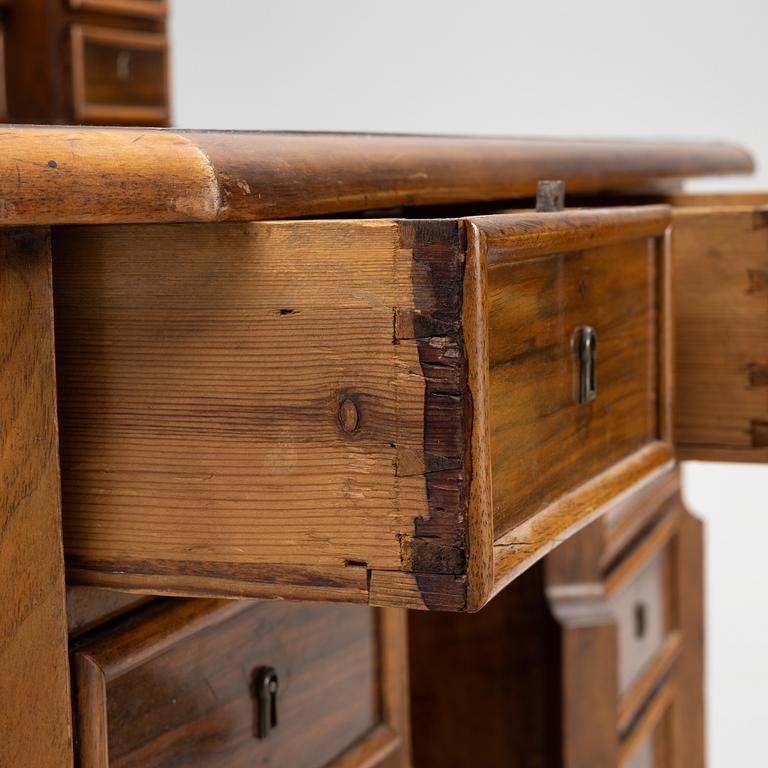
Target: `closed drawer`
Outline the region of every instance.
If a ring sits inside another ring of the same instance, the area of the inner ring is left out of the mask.
[[[312,768],[330,765],[379,765],[384,758],[405,766],[408,752],[400,730],[404,725],[403,617],[397,613],[349,606],[311,606],[187,600],[159,602],[99,635],[80,643],[73,652],[80,765],[86,768],[113,766],[237,766],[268,765]],[[259,692],[266,675],[272,675],[278,691],[265,697]]]
[[[167,0],[69,0],[69,6],[76,10],[93,11],[120,15],[155,18],[164,18],[167,11]]]
[[[686,765],[685,758],[676,747],[675,738],[677,731],[674,720],[675,710],[676,683],[673,679],[664,685],[643,712],[632,730],[623,743],[620,752],[620,768],[674,768],[679,765]]]
[[[136,124],[164,125],[168,120],[168,59],[165,35],[160,33],[122,30],[74,25],[71,30],[72,55],[73,103],[74,114],[77,119],[90,122],[131,121]]]
[[[674,509],[657,526],[656,530],[629,555],[608,578],[606,585],[617,624],[618,642],[618,681],[619,693],[628,697],[633,687],[652,688],[674,659],[679,651],[680,641],[676,626],[678,609],[674,602],[675,594],[674,548],[678,513]]]
[[[475,610],[524,569],[601,512],[600,507],[673,460],[668,443],[666,280],[664,237],[669,209],[652,207],[417,221],[384,220],[68,228],[54,231],[54,267],[65,544],[71,581],[91,585],[194,595],[313,598],[442,610]],[[588,326],[596,335],[595,395],[578,402],[583,369],[577,341]]]

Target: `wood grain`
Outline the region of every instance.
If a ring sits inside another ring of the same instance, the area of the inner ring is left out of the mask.
[[[616,735],[619,644],[616,617],[607,598],[599,566],[602,538],[599,520],[566,541],[544,561],[546,593],[550,609],[559,629],[562,752],[562,764],[565,768],[591,766],[608,768],[617,764],[617,739]]]
[[[567,252],[547,257],[538,253],[507,266],[492,266],[489,273],[490,399],[491,423],[490,432],[494,485],[494,526],[498,536],[521,523],[577,485],[648,444],[659,436],[658,403],[658,250],[646,239],[633,239],[621,245]],[[578,368],[573,345],[577,327],[592,326],[597,331],[597,399],[580,405],[575,395]]]
[[[60,510],[49,232],[45,229],[0,230],[0,428],[0,583],[3,589],[0,604],[0,765],[60,768],[72,765],[72,750],[66,620]]]
[[[677,576],[676,580],[679,624],[683,639],[683,649],[678,668],[679,694],[680,705],[676,713],[674,737],[679,747],[678,765],[682,768],[704,768],[706,763],[705,672],[706,620],[705,609],[704,560],[704,538],[705,532],[702,522],[683,508],[681,502],[682,521],[677,541],[676,560]]]
[[[466,543],[465,418],[465,379],[460,320],[463,253],[455,221],[420,227],[414,223],[352,221],[172,227],[66,229],[57,231],[55,269],[66,543],[70,574],[78,583],[173,594],[284,597],[367,601],[370,587],[368,574],[379,570],[424,573],[422,608],[433,592],[431,576],[445,574],[462,606]]]
[[[676,768],[695,764],[688,763],[686,753],[679,748],[674,740],[673,729],[673,719],[676,714],[677,704],[677,684],[674,678],[664,684],[642,714],[630,736],[623,742],[619,757],[620,768]]]
[[[765,426],[768,422],[768,231],[768,207],[729,206],[725,196],[720,206],[704,208],[682,208],[675,211],[672,243],[675,274],[674,300],[676,320],[676,385],[675,438],[681,458],[724,460],[768,461],[768,443]]]
[[[132,594],[85,587],[76,587],[68,586],[66,592],[67,616],[67,624],[70,638],[74,637],[150,601],[150,596]]]
[[[71,45],[73,105],[74,116],[77,122],[140,125],[167,125],[169,118],[169,96],[167,39],[164,33],[114,29],[75,24],[70,29]]]
[[[69,5],[74,9],[81,9],[114,14],[121,14],[164,19],[167,12],[167,0],[68,0]]]
[[[105,120],[106,114],[82,109],[82,87],[85,82],[100,86],[101,98],[113,105],[125,97],[126,90],[136,95],[136,82],[149,86],[149,101],[141,105],[151,113],[141,111],[135,103],[130,110],[108,114],[113,124],[135,125],[148,120],[155,125],[168,125],[168,91],[164,72],[155,72],[148,77],[141,72],[149,57],[124,50],[118,70],[116,57],[103,48],[72,46],[72,31],[83,26],[100,29],[108,34],[118,33],[159,35],[164,40],[166,3],[153,0],[91,0],[50,2],[46,0],[24,0],[24,2],[8,2],[3,12],[3,23],[6,33],[6,80],[8,100],[8,122],[40,125]],[[165,103],[159,104],[157,100],[158,87],[162,88]],[[18,157],[21,165],[40,160]]]
[[[560,662],[557,628],[547,607],[542,581],[543,571],[541,563],[530,569],[476,614],[409,611],[409,637],[411,680],[411,700],[414,765],[420,768],[465,768],[471,765],[493,768],[558,765],[562,732],[560,728]]]
[[[434,220],[338,220],[238,224],[68,227],[55,230],[55,278],[66,553],[70,576],[78,584],[165,594],[339,600],[431,609],[476,610],[513,577],[596,516],[607,504],[671,461],[663,413],[669,396],[662,371],[668,332],[660,317],[665,253],[656,238],[668,223],[668,208],[655,208]],[[582,323],[595,324],[600,335],[599,398],[585,407],[574,401],[573,328]]]
[[[745,151],[725,144],[546,140],[392,135],[145,131],[89,128],[13,127],[0,131],[0,212],[8,224],[120,223],[275,219],[411,205],[488,201],[533,196],[540,178],[564,179],[569,191],[594,191],[640,186],[657,179],[752,171],[752,161]],[[49,160],[56,160],[58,173],[48,167]]]
[[[377,766],[397,753],[407,765],[407,730],[398,731],[406,719],[404,663],[404,618],[395,612],[384,617],[371,609],[347,606],[313,606],[197,600],[193,601],[160,601],[94,638],[79,644],[73,654],[78,701],[82,706],[78,720],[80,764],[85,768],[113,766],[171,766],[194,760],[196,765],[252,766],[253,762],[307,767],[361,765]],[[258,739],[254,731],[257,708],[252,688],[254,671],[265,665],[274,667],[278,675],[278,725],[266,738]]]
[[[485,254],[487,265],[489,412],[493,510],[494,594],[544,554],[592,520],[621,495],[671,463],[672,455],[665,415],[670,394],[666,376],[669,330],[661,315],[665,307],[667,259],[663,235],[671,215],[664,205],[557,213],[496,215],[469,219],[470,241]],[[598,330],[598,397],[592,403],[577,405],[575,394],[577,367],[572,345],[575,328],[590,324]]]

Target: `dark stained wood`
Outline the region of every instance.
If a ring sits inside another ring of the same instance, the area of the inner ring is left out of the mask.
[[[5,56],[8,111],[7,120],[13,123],[53,124],[109,121],[113,124],[131,124],[168,125],[167,62],[153,59],[151,71],[143,69],[147,39],[165,40],[166,3],[152,0],[20,0],[4,4],[3,17],[6,45]],[[114,49],[112,58],[100,48],[84,48],[79,43],[83,26],[112,36],[113,44],[123,45],[127,42],[130,47]],[[108,112],[94,110],[91,103],[83,100],[83,85],[99,86],[100,97],[113,108]],[[118,110],[114,107],[124,102],[126,93],[135,95],[129,109]],[[145,49],[137,50],[134,40],[137,34]],[[162,92],[163,104],[157,104]]]
[[[105,13],[154,18],[164,18],[167,12],[168,5],[167,0],[68,0],[69,4],[73,9],[82,10],[91,10]]]
[[[532,197],[541,178],[562,178],[570,191],[593,191],[630,187],[658,179],[751,171],[753,162],[742,149],[722,144],[618,142],[341,134],[122,131],[81,128],[17,127],[0,131],[0,197],[5,201],[3,219],[12,224],[100,223],[117,222],[243,221],[316,215],[395,206],[435,204]],[[53,175],[46,162],[56,160],[58,172]]]
[[[635,514],[644,503],[650,507],[640,517],[647,522],[606,568],[607,523],[604,517],[584,528],[508,585],[487,607],[472,615],[411,613],[409,617],[411,661],[414,758],[416,766],[540,766],[568,768],[650,765],[654,768],[702,767],[702,713],[700,529],[680,506],[678,472],[659,475],[635,500]],[[643,638],[636,638],[636,605],[647,603]],[[630,514],[630,497],[615,506],[623,515]]]
[[[348,606],[307,606],[286,604],[189,600],[172,602],[160,601],[99,635],[78,645],[73,653],[78,711],[79,760],[82,768],[114,766],[169,766],[182,764],[244,766],[266,764],[302,767],[380,765],[397,754],[407,760],[407,734],[394,730],[404,720],[403,631],[403,620],[384,617],[372,609]],[[278,726],[264,738],[256,737],[258,706],[253,694],[254,676],[262,665],[274,667],[278,675]]]
[[[100,123],[124,123],[134,125],[166,125],[169,119],[169,98],[167,41],[164,33],[113,29],[102,27],[74,25],[71,29],[72,62],[73,112],[77,122]]]
[[[72,750],[63,560],[61,533],[49,234],[47,229],[0,230],[0,495],[0,682],[0,765],[60,768],[72,765]]]
[[[560,662],[557,627],[547,607],[543,589],[543,567],[541,562],[519,577],[482,610],[473,614],[409,612],[412,728],[414,764],[420,768],[465,768],[474,764],[486,768],[528,768],[535,765],[557,766],[561,735]]]
[[[70,637],[74,637],[135,608],[151,600],[149,596],[138,595],[84,587],[75,587],[69,586],[66,591],[67,613],[67,623]]]

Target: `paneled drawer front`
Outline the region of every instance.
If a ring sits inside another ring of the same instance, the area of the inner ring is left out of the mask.
[[[527,253],[509,254],[503,245],[489,249],[489,336],[491,432],[495,530],[505,532],[608,467],[659,437],[659,253],[645,237],[592,248],[585,237],[583,243],[566,245],[562,252],[551,253],[533,248]],[[591,402],[578,403],[579,330],[594,327],[596,339],[595,377],[596,397]]]
[[[94,638],[82,641],[73,652],[80,764],[84,768],[115,766],[239,766],[266,765],[319,768],[344,759],[344,765],[355,766],[363,754],[374,764],[408,752],[400,737],[402,686],[403,617],[352,606],[311,606],[186,600],[175,603],[162,600]],[[259,686],[274,672],[277,691],[262,697]]]
[[[657,531],[630,555],[626,564],[608,580],[609,599],[617,622],[618,640],[618,684],[620,694],[626,694],[644,672],[657,662],[661,663],[666,655],[673,659],[678,649],[676,629],[675,578],[673,550],[675,545],[673,534],[678,514],[671,512],[657,527]]]
[[[75,25],[71,28],[72,51],[73,103],[75,118],[94,122],[131,121],[137,124],[164,124],[168,119],[168,61],[166,40],[164,34],[91,27]]]
[[[69,0],[70,7],[76,10],[83,10],[130,16],[157,18],[164,18],[167,11],[167,0]]]
[[[671,461],[669,438],[669,387],[668,280],[663,235],[667,219],[659,209],[619,209],[604,211],[500,217],[478,220],[475,236],[484,253],[488,269],[489,438],[490,442],[496,580],[501,583],[519,573],[520,563],[544,542],[550,547],[592,519],[601,504]],[[596,353],[591,361],[584,361],[584,334],[589,333]],[[595,391],[592,397],[584,397],[582,378],[589,376],[589,362]]]
[[[670,211],[662,206],[436,220],[309,221],[238,224],[65,228],[54,233],[54,275],[65,545],[71,583],[183,595],[316,598],[439,610],[476,610],[517,574],[599,514],[603,505],[673,460],[668,442],[665,233]],[[580,402],[578,338],[590,326],[596,338],[595,395]]]
[[[673,679],[663,686],[643,712],[631,733],[625,739],[620,752],[620,768],[674,768],[678,765],[686,765],[685,761],[678,763],[678,751],[675,744],[675,736],[676,730],[673,718],[675,717],[675,680]]]

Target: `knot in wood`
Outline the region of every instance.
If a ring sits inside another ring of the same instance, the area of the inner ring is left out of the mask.
[[[339,405],[338,415],[339,423],[344,431],[351,434],[357,431],[359,426],[359,412],[356,404],[351,398],[344,398]]]

